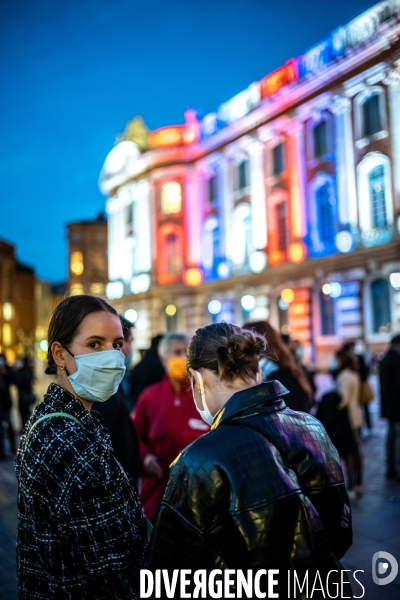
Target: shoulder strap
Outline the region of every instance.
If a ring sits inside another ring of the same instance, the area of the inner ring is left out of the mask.
[[[43,416],[38,419],[31,427],[28,432],[27,437],[28,437],[34,428],[40,423],[45,420],[50,418],[61,417],[67,418],[74,421],[80,425],[80,426],[84,427],[83,423],[77,418],[67,413],[61,412],[55,412]]]

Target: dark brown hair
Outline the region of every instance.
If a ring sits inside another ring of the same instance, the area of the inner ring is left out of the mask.
[[[68,297],[59,304],[54,311],[50,321],[47,338],[48,342],[47,365],[45,373],[51,375],[57,373],[57,367],[52,354],[51,349],[53,342],[57,341],[65,347],[69,345],[83,320],[88,315],[95,312],[109,312],[118,316],[114,308],[100,297],[85,295],[77,295]]]
[[[340,349],[336,353],[336,357],[339,362],[340,360],[340,365],[338,365],[337,374],[346,369],[348,369],[356,373],[358,370],[357,360],[353,353],[348,350],[345,345]]]
[[[236,325],[225,323],[217,323],[198,329],[189,344],[187,354],[187,367],[196,370],[200,368],[207,368],[217,373],[223,381],[232,381],[238,378],[246,381],[250,379],[254,380],[257,374],[259,358],[265,353],[266,343],[265,339],[256,333],[244,330]]]
[[[288,345],[285,344],[278,332],[270,325],[268,321],[259,321],[255,322],[247,322],[242,326],[246,329],[256,332],[261,335],[266,339],[268,346],[270,360],[276,363],[280,369],[287,371],[297,380],[304,393],[311,401],[312,395],[312,390],[302,370],[296,363]]]

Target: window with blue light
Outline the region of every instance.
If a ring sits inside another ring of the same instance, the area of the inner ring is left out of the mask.
[[[322,157],[327,154],[329,150],[328,143],[328,127],[326,121],[322,121],[316,125],[313,130],[313,140],[314,158],[318,158]]]
[[[382,130],[383,128],[381,109],[380,94],[377,93],[370,96],[362,103],[363,125],[363,137],[368,137]]]
[[[285,252],[287,248],[287,217],[286,202],[280,202],[277,206],[276,210],[277,212],[277,221],[278,243],[278,249]]]
[[[335,335],[336,330],[335,317],[335,300],[331,296],[320,291],[319,297],[320,311],[320,317],[321,335]]]
[[[372,228],[385,228],[387,225],[386,203],[385,192],[384,169],[382,164],[369,171],[368,179],[370,194],[371,225]]]
[[[372,304],[372,327],[373,333],[381,333],[390,330],[391,318],[389,284],[385,279],[379,278],[372,282],[371,286]]]
[[[238,163],[237,168],[237,188],[238,190],[242,190],[248,187],[249,183],[249,174],[248,172],[249,168],[248,161],[247,159],[243,159],[242,161]]]
[[[284,144],[280,143],[273,148],[273,175],[279,175],[285,171],[284,152]]]
[[[215,203],[218,199],[218,177],[215,173],[208,181],[208,198],[210,203]]]
[[[319,235],[320,241],[327,245],[333,245],[335,238],[335,198],[333,194],[333,190],[330,182],[326,182],[316,190],[316,199],[319,228]]]

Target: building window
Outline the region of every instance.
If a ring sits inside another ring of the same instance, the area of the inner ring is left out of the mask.
[[[380,103],[380,98],[381,94],[375,93],[364,100],[362,104],[363,132],[363,137],[368,137],[382,130],[382,119]]]
[[[320,307],[321,329],[321,335],[335,335],[335,306],[334,299],[329,295],[324,294],[321,289],[319,297],[320,299]]]
[[[220,256],[220,233],[219,222],[218,217],[212,216],[204,222],[203,235],[202,254],[203,262],[203,266],[206,271],[214,273],[216,271],[218,260]]]
[[[238,163],[237,168],[237,188],[238,190],[242,190],[248,187],[249,183],[248,170],[248,161],[249,160],[245,159]]]
[[[328,140],[327,133],[328,135],[327,121],[322,121],[314,127],[313,132],[313,138],[314,158],[320,158],[328,153]]]
[[[84,270],[83,260],[83,256],[81,251],[75,251],[71,253],[70,260],[70,269],[73,274],[78,276],[82,274]]]
[[[334,243],[335,231],[335,199],[332,187],[330,183],[326,182],[316,190],[316,199],[319,227],[319,235],[320,241],[327,245]]]
[[[234,241],[232,252],[232,259],[235,265],[240,266],[247,266],[252,250],[252,245],[251,210],[250,205],[243,203],[236,208],[233,214],[233,223],[232,238]]]
[[[133,221],[133,204],[132,202],[126,206],[125,209],[126,224],[131,225]]]
[[[389,283],[384,279],[377,279],[371,283],[372,303],[372,319],[373,333],[383,333],[390,330],[391,322]]]
[[[273,173],[274,175],[278,175],[284,172],[285,171],[284,156],[284,145],[282,142],[273,148]]]
[[[214,203],[218,198],[218,177],[217,175],[213,175],[208,181],[208,198],[210,203]]]
[[[370,171],[368,176],[370,196],[371,224],[372,228],[384,228],[387,226],[386,205],[385,192],[384,169],[383,165],[379,165]]]
[[[171,233],[166,236],[165,248],[166,252],[167,272],[171,275],[177,275],[181,272],[182,266],[182,261],[181,257],[179,253],[179,242],[178,237],[175,233]]]
[[[281,202],[276,206],[277,216],[277,221],[278,243],[278,249],[285,252],[287,248],[287,223],[286,206],[286,202]]]
[[[165,214],[175,214],[181,212],[182,204],[182,198],[181,187],[178,182],[168,182],[163,185],[161,191],[161,212]]]

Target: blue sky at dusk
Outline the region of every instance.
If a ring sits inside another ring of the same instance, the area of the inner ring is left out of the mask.
[[[70,221],[94,218],[104,207],[104,198],[99,191],[97,182],[104,159],[112,147],[117,133],[123,131],[127,122],[140,113],[150,129],[183,121],[183,112],[188,105],[203,109],[205,114],[281,65],[289,58],[299,54],[375,3],[370,0],[200,0],[68,0],[0,0],[0,62],[1,76],[0,113],[0,237],[15,244],[19,260],[34,267],[38,275],[56,282],[66,278],[66,255],[65,224]]]

